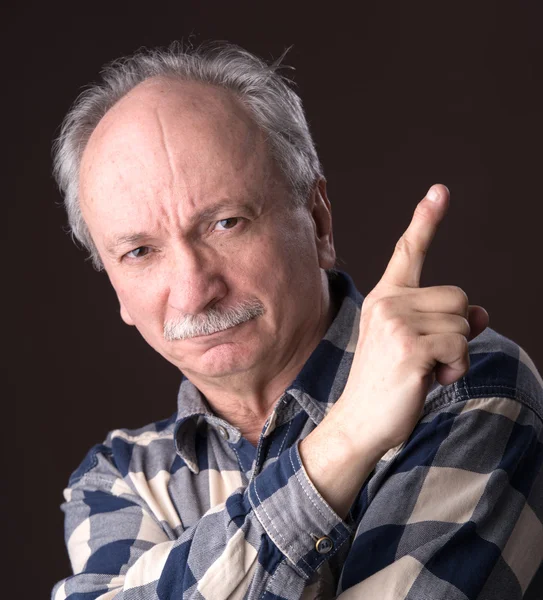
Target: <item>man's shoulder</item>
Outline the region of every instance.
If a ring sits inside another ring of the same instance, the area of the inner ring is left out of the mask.
[[[171,446],[176,419],[176,413],[171,417],[136,428],[120,428],[112,430],[108,433],[104,441],[91,447],[78,467],[70,476],[69,485],[73,486],[82,478],[90,473],[99,474],[103,477],[109,474],[116,476],[120,474],[124,477],[129,473],[134,452],[148,455],[149,451],[154,453],[159,452],[163,445],[159,442],[163,440]]]
[[[543,420],[543,380],[533,361],[526,351],[518,344],[504,335],[490,328],[488,328],[478,336],[469,342],[470,367],[468,372],[456,382],[448,386],[442,386],[436,383],[432,387],[426,401],[426,409],[431,410],[444,402],[460,402],[478,398],[500,397],[516,400],[533,411]]]

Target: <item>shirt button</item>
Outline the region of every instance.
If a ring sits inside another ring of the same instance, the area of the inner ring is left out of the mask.
[[[219,425],[218,428],[219,435],[225,440],[227,441],[229,438],[229,434],[226,428],[222,426]]]
[[[325,536],[320,538],[316,541],[315,547],[318,553],[322,554],[326,554],[330,552],[333,548],[333,541],[329,537]]]

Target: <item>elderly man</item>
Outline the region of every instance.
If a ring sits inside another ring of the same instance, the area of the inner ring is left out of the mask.
[[[542,381],[528,355],[518,346],[489,328],[485,309],[469,305],[465,293],[455,286],[418,287],[425,254],[450,200],[443,185],[433,185],[418,207],[379,284],[363,299],[347,274],[336,270],[331,213],[323,175],[298,97],[272,67],[238,47],[220,45],[186,52],[176,46],[167,51],[144,52],[110,65],[101,83],[85,91],[67,116],[56,148],[55,165],[73,233],[89,250],[97,267],[106,271],[119,299],[122,320],[136,327],[148,343],[182,372],[177,411],[170,419],[133,430],[114,430],[88,453],[65,489],[66,539],[74,574],[54,586],[53,599],[293,599],[304,598],[432,599],[521,598],[539,565],[543,543],[542,450]]]

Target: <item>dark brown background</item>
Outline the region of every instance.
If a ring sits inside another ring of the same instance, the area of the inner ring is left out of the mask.
[[[5,524],[18,573],[17,598],[47,598],[53,583],[71,572],[63,544],[62,489],[89,447],[114,428],[138,426],[173,414],[179,373],[143,343],[136,331],[122,324],[115,298],[105,275],[96,273],[63,231],[66,221],[51,174],[50,147],[63,116],[83,85],[97,78],[101,64],[144,46],[165,45],[175,39],[225,39],[241,45],[267,59],[277,58],[287,46],[293,45],[284,63],[295,66],[294,74],[325,169],[333,208],[335,239],[341,267],[352,275],[362,293],[367,293],[377,281],[418,200],[432,183],[441,182],[451,188],[451,209],[434,242],[425,267],[423,285],[458,284],[468,293],[471,302],[487,307],[492,327],[521,344],[542,370],[543,360],[541,298],[541,157],[543,89],[542,13],[539,2],[364,2],[360,3],[268,2],[151,2],[67,3],[25,2],[3,22],[3,37],[9,44],[3,68],[12,73],[3,95],[15,105],[4,116],[4,132],[14,126],[14,142],[3,141],[9,153],[4,179],[16,189],[6,195],[4,273],[14,267],[14,284],[4,288],[3,300],[16,300],[4,313],[7,332],[15,337],[4,346],[7,388],[3,455],[11,480],[4,479],[3,499],[12,500]]]

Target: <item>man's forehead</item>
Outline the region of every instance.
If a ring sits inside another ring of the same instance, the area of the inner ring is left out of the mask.
[[[122,188],[132,185],[162,185],[163,179],[180,178],[180,185],[214,183],[213,179],[235,179],[237,173],[247,178],[258,178],[257,171],[262,175],[271,168],[263,134],[250,116],[247,109],[228,91],[197,83],[166,80],[151,80],[136,87],[104,116],[91,136],[83,154],[80,175],[81,198],[83,203],[89,200],[87,192],[91,189],[93,195],[106,184]]]
[[[106,114],[93,134],[84,153],[80,175],[80,197],[84,217],[93,235],[110,234],[112,229],[134,229],[154,227],[153,223],[170,205],[188,223],[196,215],[217,203],[251,202],[261,206],[262,195],[275,175],[275,169],[268,156],[264,136],[249,116],[247,110],[228,92],[199,84],[187,84],[170,81],[156,81],[142,84]]]
[[[154,78],[139,84],[108,111],[100,121],[91,135],[83,156],[84,164],[92,154],[94,160],[98,156],[121,150],[137,150],[141,152],[161,144],[182,145],[185,155],[204,147],[225,146],[224,150],[246,150],[253,152],[258,142],[262,143],[264,137],[247,110],[231,92],[206,84]]]

